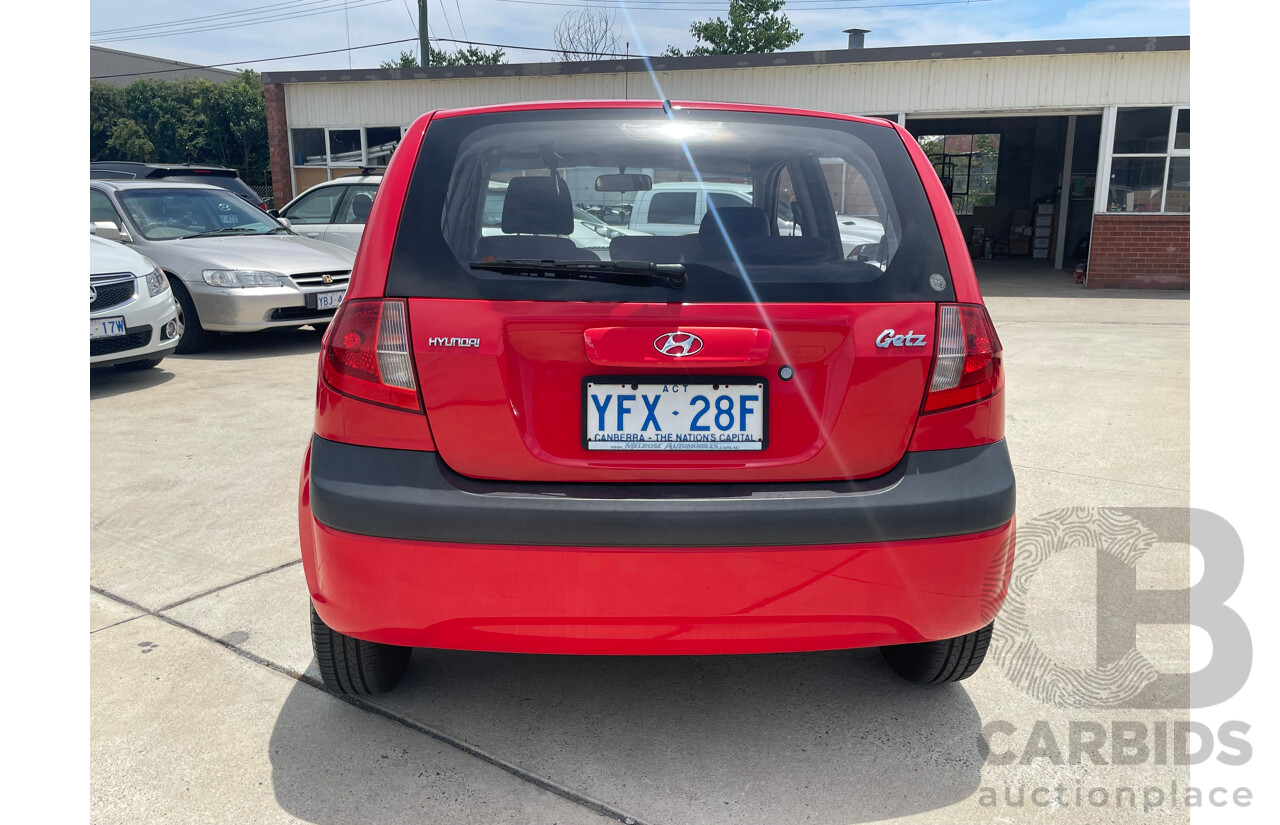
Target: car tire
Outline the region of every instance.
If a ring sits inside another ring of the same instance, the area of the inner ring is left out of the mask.
[[[973,675],[984,660],[994,628],[993,622],[978,630],[958,637],[928,642],[888,646],[882,646],[880,650],[885,660],[898,675],[910,681],[926,684],[938,684],[961,681]]]
[[[412,652],[411,648],[377,643],[351,637],[329,628],[318,615],[312,603],[311,608],[311,632],[313,647],[323,682],[330,692],[341,695],[364,696],[388,692],[398,684],[406,670]]]
[[[208,347],[214,335],[202,327],[193,301],[186,289],[176,277],[169,277],[171,287],[178,304],[178,319],[182,332],[174,352],[178,354],[188,354],[198,352]]]
[[[152,368],[158,365],[162,362],[163,358],[154,358],[135,361],[114,365],[116,370],[125,371],[140,371]]]

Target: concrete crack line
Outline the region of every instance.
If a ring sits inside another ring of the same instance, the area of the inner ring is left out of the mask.
[[[460,739],[358,697],[335,696],[326,690],[321,681],[236,646],[183,622],[109,592],[98,586],[90,585],[91,591],[218,645],[246,659],[310,686],[369,713],[380,716],[459,750],[528,783],[593,812],[630,825],[649,825],[647,821],[625,813],[609,805],[506,761]]]
[[[1015,469],[1022,469],[1059,474],[1119,484],[1186,493],[1190,493],[1189,489],[1141,483],[1126,480],[1103,477],[1054,469],[1025,465],[1014,464]]]
[[[213,587],[156,609],[159,612],[167,611],[217,592],[290,567],[301,563],[301,557],[244,577],[234,581]]]

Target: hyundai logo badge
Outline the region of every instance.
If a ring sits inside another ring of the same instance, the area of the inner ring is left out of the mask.
[[[693,355],[701,351],[704,345],[702,339],[695,334],[684,332],[671,332],[659,336],[654,342],[655,349],[665,355],[676,357],[683,357]]]
[[[90,301],[92,305],[97,299],[97,293],[96,288],[91,285],[90,288]]]

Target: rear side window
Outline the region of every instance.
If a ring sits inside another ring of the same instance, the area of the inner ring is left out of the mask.
[[[694,225],[696,218],[696,209],[697,191],[688,192],[661,192],[654,195],[650,201],[648,219],[649,223]]]
[[[499,300],[710,302],[840,302],[949,301],[955,298],[940,236],[921,181],[897,132],[880,125],[814,117],[677,109],[671,118],[658,109],[533,111],[436,118],[428,129],[403,210],[388,277],[388,295]],[[684,289],[519,276],[472,268],[471,263],[502,261],[645,261],[684,264],[688,281]],[[626,221],[601,227],[579,219],[581,213],[626,216]],[[641,191],[618,191],[624,183]]]
[[[163,179],[167,181],[190,183],[198,183],[215,185],[233,192],[252,203],[256,205],[262,203],[262,199],[241,179],[233,175],[210,174],[198,175],[180,175],[164,175]]]

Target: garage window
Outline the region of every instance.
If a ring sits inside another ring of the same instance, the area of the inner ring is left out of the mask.
[[[1114,140],[1106,208],[1108,212],[1133,213],[1189,213],[1190,193],[1190,116],[1188,107],[1119,108],[1116,112]]]
[[[917,138],[951,198],[954,213],[958,215],[972,215],[974,206],[992,206],[995,202],[1000,143],[1000,134],[968,134],[964,135],[928,135]]]

